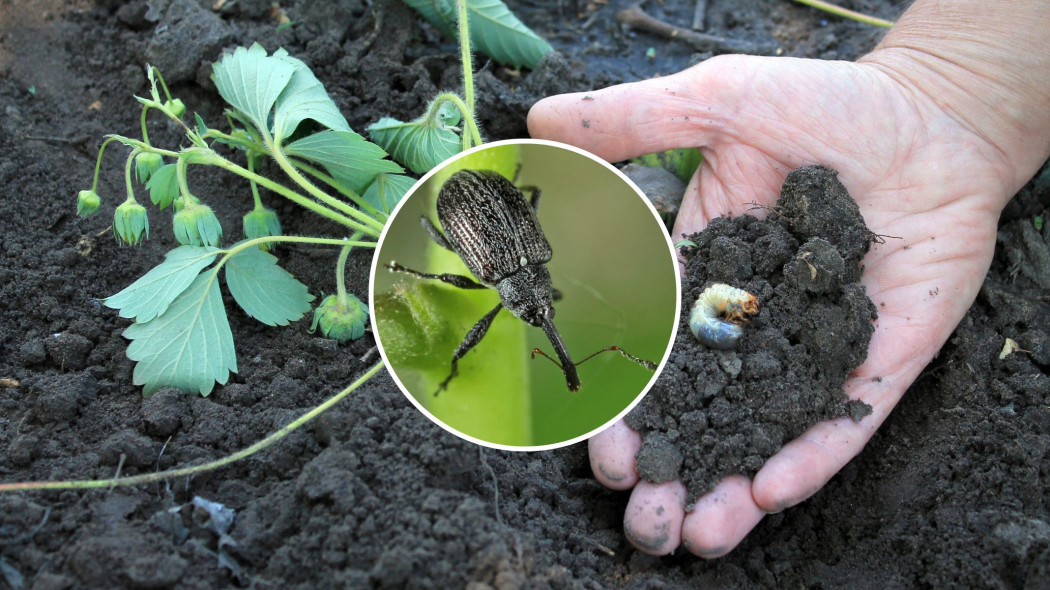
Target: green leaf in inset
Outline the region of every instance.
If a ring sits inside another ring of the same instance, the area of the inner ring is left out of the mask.
[[[232,55],[228,55],[214,65],[212,79],[224,100],[251,120],[252,124],[262,131],[270,129],[269,118],[275,102],[288,85],[296,70],[295,65],[285,60],[267,56],[265,49],[256,43],[249,48],[238,47]]]
[[[543,56],[553,50],[549,43],[537,35],[516,17],[501,0],[466,0],[470,29],[471,43],[476,49],[502,63],[518,67],[523,65],[534,70]],[[404,0],[449,38],[457,38],[457,20],[454,0]]]
[[[179,194],[179,187],[176,172],[176,164],[166,164],[155,171],[145,185],[149,191],[151,201],[161,209],[168,207]]]
[[[149,395],[164,387],[173,387],[207,396],[216,383],[225,384],[231,372],[238,371],[232,335],[214,272],[205,272],[197,276],[186,290],[179,294],[163,314],[148,322],[134,323],[123,332],[123,336],[131,340],[126,353],[129,359],[137,362],[133,375],[134,384],[144,386],[144,394]]]
[[[296,69],[289,82],[277,99],[273,130],[276,139],[289,137],[303,120],[311,119],[332,130],[350,132],[351,128],[320,82],[302,61],[290,56],[283,48],[274,52],[272,57],[290,64]]]
[[[218,252],[216,248],[193,246],[181,246],[167,253],[163,262],[123,290],[103,300],[106,306],[118,310],[121,317],[132,318],[141,323],[147,322],[165,313],[171,303],[190,285],[201,270],[213,262]]]
[[[307,287],[297,280],[289,273],[278,266],[276,257],[257,248],[248,248],[230,258],[226,264],[226,281],[232,295],[247,314],[270,326],[284,325],[299,319],[311,309],[310,302],[315,298],[308,293]]]
[[[389,174],[383,173],[376,176],[374,181],[367,189],[362,196],[366,201],[378,210],[389,214],[416,182],[414,178],[398,174]]]
[[[462,147],[461,139],[451,127],[457,125],[461,119],[458,109],[447,101],[438,107],[434,113],[429,112],[414,121],[406,123],[389,117],[381,119],[368,128],[369,136],[396,160],[418,174],[424,174],[446,159],[460,152]]]
[[[396,173],[404,171],[395,162],[383,159],[386,155],[383,149],[354,132],[326,130],[304,137],[284,147],[285,154],[322,164],[334,178],[359,195],[370,184],[378,173],[391,172]]]

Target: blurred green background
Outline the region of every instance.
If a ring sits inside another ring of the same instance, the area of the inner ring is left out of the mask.
[[[538,216],[554,254],[547,267],[563,299],[555,303],[555,323],[575,362],[613,343],[644,359],[660,362],[668,349],[675,323],[677,265],[661,223],[628,184],[602,164],[566,148],[534,143],[490,146],[451,163],[413,192],[393,219],[378,253],[373,296],[378,336],[393,370],[415,399],[442,422],[464,434],[493,444],[520,447],[552,445],[577,438],[603,425],[626,409],[656,375],[615,352],[606,352],[578,367],[582,388],[576,393],[568,391],[562,371],[544,358],[529,359],[533,346],[555,356],[544,333],[501,310],[485,338],[459,362],[459,374],[439,396],[432,395],[448,373],[452,354],[470,328],[500,301],[495,290],[461,290],[440,282],[387,271],[382,265],[394,260],[410,268],[433,273],[470,274],[457,256],[433,244],[418,221],[424,213],[439,225],[433,206],[440,186],[455,170],[466,168],[495,170],[512,179],[520,161],[519,186],[538,186],[542,191]]]

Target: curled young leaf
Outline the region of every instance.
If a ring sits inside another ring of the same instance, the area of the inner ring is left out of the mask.
[[[446,159],[458,153],[462,147],[461,139],[453,128],[461,119],[458,109],[448,101],[435,108],[430,108],[427,113],[415,120],[407,123],[386,116],[367,128],[370,137],[396,160],[418,174],[424,174]]]

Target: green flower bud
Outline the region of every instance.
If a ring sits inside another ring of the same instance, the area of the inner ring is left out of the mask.
[[[118,240],[130,245],[137,245],[149,236],[149,222],[146,209],[138,203],[132,200],[127,200],[115,209],[113,227],[114,233]]]
[[[137,155],[135,159],[135,167],[137,176],[141,184],[146,184],[153,174],[157,170],[164,165],[163,157],[159,154],[148,152],[142,152]]]
[[[176,117],[181,118],[185,112],[186,108],[182,100],[177,98],[165,100],[164,107],[173,113]]]
[[[219,247],[222,234],[222,228],[220,223],[210,207],[197,203],[187,202],[179,212],[175,214],[173,221],[173,230],[177,241],[182,245],[207,246]]]
[[[275,212],[265,207],[258,207],[243,217],[243,231],[244,235],[247,239],[251,239],[268,236],[277,236],[282,235],[282,230],[280,222]],[[270,250],[274,246],[273,242],[259,246],[265,250]]]
[[[100,196],[93,190],[83,190],[79,192],[77,202],[77,215],[83,217],[87,217],[96,212],[100,205]]]
[[[364,334],[369,315],[368,307],[355,296],[351,294],[347,296],[347,306],[340,305],[338,295],[330,295],[324,298],[315,310],[310,331],[314,332],[319,326],[322,335],[343,343],[359,338]]]

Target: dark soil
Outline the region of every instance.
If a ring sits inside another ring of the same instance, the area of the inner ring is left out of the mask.
[[[750,216],[714,219],[706,230],[688,237],[697,245],[683,248],[686,264],[680,324],[671,358],[648,396],[625,418],[628,425],[644,434],[643,444],[637,456],[638,473],[642,478],[656,483],[681,478],[689,490],[689,503],[711,489],[724,476],[738,474],[753,475],[775,452],[816,422],[849,414],[858,421],[872,410],[865,403],[848,401],[842,386],[850,372],[866,358],[868,343],[874,330],[875,306],[857,283],[861,272],[860,263],[873,238],[858,209],[833,170],[822,167],[799,168],[788,175],[776,206],[766,221]],[[760,300],[760,314],[746,326],[745,335],[732,350],[716,350],[699,343],[689,328],[691,305],[712,284],[726,284],[746,290]]]
[[[1050,219],[1050,181],[1028,185],[1004,212],[997,256],[978,300],[946,346],[861,455],[804,505],[769,517],[729,556],[709,563],[685,554],[656,559],[633,550],[621,534],[626,494],[605,490],[590,477],[584,445],[531,454],[490,451],[453,437],[418,414],[385,374],[276,447],[220,471],[154,485],[91,491],[51,491],[0,494],[0,588],[304,588],[415,587],[419,588],[952,587],[1039,588],[1050,579],[1050,305],[1047,263],[1050,225],[1033,232],[1032,216]],[[270,51],[282,45],[313,68],[357,131],[384,115],[416,117],[434,91],[460,83],[454,47],[397,2],[291,0],[280,5],[296,25],[277,31],[270,0],[238,0],[213,11],[214,0],[0,2],[0,479],[12,481],[133,475],[215,459],[253,443],[341,389],[376,360],[371,336],[344,347],[308,334],[306,320],[284,329],[265,327],[230,306],[241,371],[206,399],[165,391],[146,400],[132,384],[122,319],[99,302],[154,266],[173,244],[169,219],[152,211],[152,237],[142,248],[118,248],[107,223],[123,192],[121,149],[109,149],[102,163],[103,208],[87,221],[74,217],[75,194],[89,185],[97,148],[105,133],[138,134],[138,107],[131,95],[145,93],[144,62],[161,65],[176,94],[209,122],[221,121],[222,105],[207,76],[219,49],[259,41]],[[482,122],[490,139],[524,136],[527,107],[539,96],[670,73],[708,56],[679,44],[620,30],[613,17],[628,1],[513,4],[514,9],[563,53],[529,74],[486,63],[479,77]],[[780,0],[715,1],[708,8],[708,33],[777,45],[785,55],[851,60],[874,46],[878,32]],[[231,236],[250,200],[248,189],[206,170],[193,180],[194,192],[214,207]],[[331,291],[334,252],[286,248],[281,263],[318,294]],[[338,234],[336,229],[267,194],[289,233]],[[694,3],[671,0],[645,9],[668,21],[688,27]],[[366,294],[368,253],[352,256],[351,292]],[[862,0],[849,6],[892,19],[901,7],[887,0]],[[179,129],[151,119],[151,140],[177,146]],[[998,358],[1006,336],[1026,351]]]

